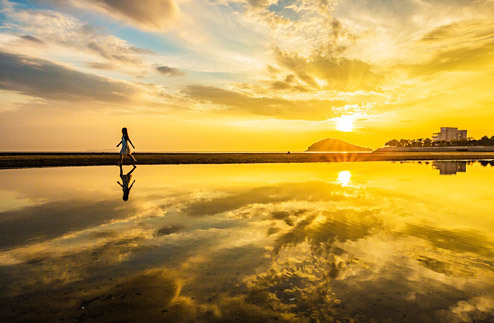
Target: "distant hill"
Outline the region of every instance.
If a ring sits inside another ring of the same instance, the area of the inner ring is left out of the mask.
[[[371,151],[372,149],[364,147],[357,146],[343,141],[341,140],[329,138],[322,140],[311,145],[306,151]]]

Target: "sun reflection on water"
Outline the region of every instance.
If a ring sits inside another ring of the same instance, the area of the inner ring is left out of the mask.
[[[338,179],[337,177],[338,184],[339,182],[341,186],[348,186],[350,182],[351,178],[351,174],[349,171],[345,170],[346,171],[340,171],[338,174]]]

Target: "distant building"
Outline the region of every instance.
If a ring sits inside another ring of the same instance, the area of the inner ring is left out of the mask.
[[[455,141],[467,139],[467,130],[458,130],[458,128],[448,127],[441,127],[441,131],[438,133],[434,133],[432,137],[433,142],[434,141]]]

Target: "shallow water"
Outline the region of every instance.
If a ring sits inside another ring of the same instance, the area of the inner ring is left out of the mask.
[[[494,202],[492,195],[494,184],[494,163],[438,162],[406,163],[367,162],[359,163],[139,166],[127,177],[129,165],[120,176],[119,167],[91,167],[0,170],[0,319],[14,320],[187,321],[327,321],[338,320],[375,321],[446,322],[494,319]],[[130,187],[133,183],[126,200],[121,186]]]

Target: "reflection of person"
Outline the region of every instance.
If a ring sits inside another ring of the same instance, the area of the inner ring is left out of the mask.
[[[126,201],[128,200],[130,191],[132,187],[135,182],[135,179],[132,183],[129,188],[129,184],[132,178],[132,173],[136,168],[135,164],[131,171],[124,175],[123,172],[122,165],[120,165],[120,178],[122,179],[122,183],[121,184],[118,180],[117,183],[122,187],[123,193],[123,200]]]
[[[137,161],[133,155],[131,150],[129,146],[129,142],[135,150],[135,147],[131,141],[128,134],[127,128],[122,128],[122,138],[121,142],[115,147],[122,145],[120,153],[121,156],[120,161],[120,165],[122,165],[123,161],[124,155],[127,155],[132,158],[134,166]]]

